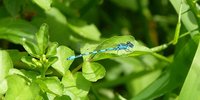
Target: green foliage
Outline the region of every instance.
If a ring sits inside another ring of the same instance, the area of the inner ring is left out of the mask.
[[[91,85],[91,83],[83,77],[82,73],[79,73],[79,72],[73,75],[70,71],[67,71],[65,75],[62,79],[62,81],[61,81],[64,86],[64,91],[63,91],[64,93],[62,94],[70,96],[71,99],[86,99]]]
[[[188,0],[166,0],[158,1],[154,0],[150,2],[149,0],[87,0],[4,0],[0,2],[0,99],[11,100],[29,100],[33,99],[38,100],[86,100],[90,99],[99,100],[124,100],[128,99],[137,100],[149,100],[153,99],[166,100],[171,99],[196,100],[200,99],[199,95],[199,75],[200,71],[198,62],[199,58],[200,46],[199,41],[200,37],[199,32],[200,21],[199,16],[199,5],[198,1]],[[114,48],[117,44],[130,42],[135,46],[126,50],[112,50],[95,54],[92,54],[71,60],[67,60],[68,57],[93,51],[104,50],[108,48]]]
[[[200,85],[200,81],[198,80],[199,78],[198,79],[199,73],[198,73],[200,69],[200,67],[199,62],[198,62],[200,58],[200,44],[199,44],[193,60],[192,63],[191,67],[187,75],[187,78],[186,78],[182,89],[180,94],[179,99],[183,100],[192,99],[196,99],[196,100],[200,99],[200,96],[198,94],[200,93],[200,89],[199,91],[198,87]]]

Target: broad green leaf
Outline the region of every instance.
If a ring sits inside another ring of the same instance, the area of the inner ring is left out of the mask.
[[[95,50],[99,50],[109,48],[113,48],[117,46],[117,45],[121,43],[125,43],[125,45],[128,41],[130,42],[134,45],[133,48],[130,48],[127,50],[110,51],[108,51],[104,53],[100,53],[95,55],[91,55],[89,58],[89,60],[90,60],[94,61],[103,59],[108,58],[120,56],[137,56],[142,55],[148,53],[152,52],[151,51],[150,49],[144,46],[135,40],[134,37],[130,36],[115,36],[111,38],[104,41],[97,46]],[[87,52],[89,51],[83,50],[81,50],[82,53]],[[86,48],[88,47],[83,47]],[[87,59],[88,59],[88,58],[84,58]]]
[[[27,79],[25,80],[31,82],[37,78],[37,76],[41,75],[40,74],[34,71],[27,71],[23,69],[20,70],[18,69],[13,68],[9,70],[9,75],[16,75],[16,74],[24,78],[25,79]]]
[[[200,44],[199,42],[198,48],[196,52],[195,56],[192,62],[192,64],[190,68],[189,72],[187,76],[181,91],[179,98],[181,100],[200,100],[200,88],[199,90],[200,82],[200,65],[199,61],[200,57]]]
[[[86,79],[90,81],[95,82],[100,79],[102,79],[105,75],[106,71],[104,67],[100,64],[95,62],[87,62],[87,61],[83,63],[83,65],[82,69],[83,75]]]
[[[0,50],[0,94],[4,94],[7,90],[8,86],[7,88],[7,81],[5,79],[8,75],[9,74],[9,70],[13,67],[13,64],[11,59],[7,51],[3,50]]]
[[[44,54],[46,49],[48,45],[49,39],[49,35],[47,34],[49,34],[48,30],[48,26],[45,22],[44,24],[42,24],[39,30],[36,34],[37,44],[39,48],[40,53],[39,51],[40,55]]]
[[[22,7],[25,3],[27,1],[23,0],[3,0],[3,2],[7,10],[11,15],[15,17],[19,16],[19,13]]]
[[[70,37],[70,33],[68,31],[69,29],[67,27],[67,20],[65,15],[63,15],[63,13],[58,9],[54,7],[53,6],[50,10],[46,11],[47,19],[46,17],[46,22],[49,26],[50,35],[51,39],[51,41],[55,41],[59,43],[59,44],[63,44],[70,43],[68,44],[72,43],[68,41]]]
[[[62,94],[63,88],[58,78],[56,77],[45,77],[47,78],[37,79],[37,82],[44,91],[47,92],[55,94],[59,96],[63,95]]]
[[[58,43],[57,42],[53,42],[49,44],[46,55],[48,57],[49,56],[56,55],[56,50],[58,46]]]
[[[17,19],[7,18],[5,18],[0,20],[0,37],[1,39],[5,39],[10,41],[14,43],[21,44],[23,44],[25,38],[28,41],[33,41],[34,37],[34,32],[35,34],[37,30],[34,26],[27,22],[23,20]]]
[[[24,40],[22,46],[23,44],[24,49],[32,56],[37,58],[41,57],[37,54],[39,54],[39,50],[37,46],[34,42],[30,42],[26,40]]]
[[[195,52],[197,47],[194,41],[190,40],[188,41],[183,41],[185,42],[183,46],[179,47],[181,48],[179,52],[177,52],[177,56],[176,54],[173,63],[168,66],[165,72],[162,73],[160,77],[145,89],[137,95],[131,99],[134,100],[138,100],[153,99],[162,95],[163,94],[168,92],[171,91],[179,86],[181,86],[185,78],[188,71],[189,66],[190,66]],[[182,40],[180,43],[183,42]],[[189,59],[191,60],[188,60]]]
[[[64,86],[64,95],[66,95],[71,96],[69,97],[73,100],[83,100],[83,99],[85,100],[87,97],[87,95],[89,91],[91,84],[91,83],[82,76],[82,73],[79,73],[79,72],[73,75],[70,71],[67,71],[62,79],[62,83]]]
[[[7,51],[3,50],[0,50],[0,81],[4,80],[4,79],[8,74],[9,70],[13,67],[13,64],[11,59]]]
[[[48,93],[46,93],[48,100],[55,100],[53,99],[57,96],[54,94],[46,92]]]
[[[49,10],[51,7],[52,0],[33,0],[33,2],[34,2],[38,5],[45,10]]]
[[[62,24],[66,24],[67,23],[67,19],[66,18],[59,10],[59,9],[52,7],[54,8],[49,9],[51,10],[46,11],[46,15],[47,14],[49,18],[46,20],[48,21],[53,21],[51,20],[56,21]],[[50,22],[46,22],[48,23]],[[59,27],[61,27],[60,25]],[[57,31],[59,31],[58,29]],[[53,20],[53,18],[54,18],[54,19]],[[51,24],[50,23],[50,25],[51,25]]]
[[[84,38],[97,41],[100,40],[100,34],[101,34],[97,28],[94,24],[89,25],[77,26],[73,25],[68,23],[69,28],[73,30],[73,31]]]
[[[0,98],[1,96],[1,95],[5,94],[8,88],[7,80],[5,79],[3,80],[1,80],[0,83]]]
[[[6,93],[5,98],[7,100],[33,100],[38,98],[40,97],[39,93],[40,95],[40,89],[38,85],[36,83],[32,82],[33,83],[28,82],[23,78],[18,75],[12,75],[8,77],[7,76],[8,85],[8,89]]]
[[[72,62],[72,60],[67,60],[67,56],[68,57],[75,54],[74,53],[72,50],[65,46],[60,46],[57,48],[57,52],[56,56],[58,57],[58,61],[55,62],[52,66],[53,68],[57,70],[60,74],[64,75],[65,73],[69,68]]]

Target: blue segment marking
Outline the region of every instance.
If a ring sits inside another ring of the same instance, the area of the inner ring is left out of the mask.
[[[102,53],[108,51],[115,51],[122,50],[129,51],[129,48],[133,48],[135,46],[129,41],[125,42],[127,43],[121,43],[116,45],[116,47],[112,48],[101,49],[101,50],[91,52],[87,52],[79,55],[73,56],[68,57],[67,60],[73,60],[77,58],[81,58],[80,57],[92,54]]]

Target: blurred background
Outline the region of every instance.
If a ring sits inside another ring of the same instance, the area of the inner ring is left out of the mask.
[[[167,0],[158,0],[160,1],[152,0],[97,0],[54,0],[52,3],[52,9],[46,11],[33,2],[29,0],[0,0],[0,19],[10,18],[14,21],[22,20],[27,22],[33,26],[29,28],[33,30],[28,34],[33,34],[38,28],[41,24],[45,22],[49,24],[50,28],[50,38],[52,41],[56,41],[62,44],[70,46],[76,50],[79,50],[76,48],[80,48],[80,45],[85,43],[91,42],[98,41],[103,38],[108,38],[114,36],[127,35],[131,35],[149,47],[156,46],[167,42],[172,40],[175,28],[177,21],[177,15],[171,3]],[[89,30],[82,34],[74,28],[80,28],[85,25],[93,25],[89,35]],[[10,41],[0,40],[6,44],[2,44],[3,48],[10,48],[10,46],[6,45]],[[9,23],[0,23],[5,26]],[[95,37],[88,36],[92,34]],[[168,51],[169,53],[173,51]],[[23,26],[23,30],[25,30]]]
[[[50,39],[53,42],[57,42],[61,45],[65,45],[69,47],[78,54],[80,53],[80,48],[84,46],[85,43],[99,43],[104,40],[113,36],[133,35],[135,39],[149,48],[154,47],[173,40],[175,29],[177,23],[178,15],[169,0],[53,0],[50,7],[47,3],[47,5],[41,5],[37,3],[37,0],[0,0],[0,49],[16,49],[20,51],[25,51],[21,45],[23,36],[24,37],[31,41],[34,40],[34,35],[38,30],[42,23],[46,23],[49,25]],[[145,56],[121,58],[115,58],[99,61],[106,69],[107,73],[105,78],[97,82],[90,90],[89,97],[94,99],[98,95],[103,99],[115,99],[116,94],[119,94],[126,98],[132,98],[146,87],[158,77],[166,67],[167,63],[150,55],[143,55]],[[161,52],[159,52],[167,57],[173,55],[175,47],[171,46]],[[175,91],[157,99],[176,97],[176,93],[180,93],[175,90]],[[80,64],[82,60],[78,60],[74,62],[71,69]],[[52,0],[48,0],[46,2],[50,1]]]

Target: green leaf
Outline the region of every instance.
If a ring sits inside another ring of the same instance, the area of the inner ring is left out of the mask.
[[[49,56],[56,55],[56,50],[58,46],[58,43],[57,42],[53,42],[49,44],[46,55],[48,57]]]
[[[41,7],[41,8],[45,10],[49,10],[51,7],[52,0],[33,0],[33,2],[34,2]]]
[[[7,10],[11,15],[15,17],[19,16],[19,13],[22,7],[25,3],[27,1],[23,0],[3,0],[3,2]]]
[[[32,57],[30,56],[25,56],[21,58],[21,61],[29,66],[33,68],[34,68],[38,67],[32,62]]]
[[[1,39],[5,39],[10,41],[14,43],[21,44],[23,44],[25,38],[28,41],[33,41],[34,39],[34,32],[35,34],[37,30],[34,26],[27,22],[23,20],[17,19],[7,18],[5,18],[0,20],[0,37]]]
[[[7,81],[6,79],[2,80],[0,82],[0,95],[1,95],[5,94],[8,88]]]
[[[40,74],[35,71],[29,71],[22,69],[20,70],[18,69],[13,68],[9,70],[9,75],[16,75],[16,74],[24,78],[25,80],[26,78],[26,81],[30,82],[36,79]]]
[[[65,46],[60,46],[57,48],[57,52],[56,56],[58,57],[58,61],[55,62],[52,66],[53,68],[57,70],[60,74],[64,75],[65,73],[69,68],[73,60],[67,60],[67,56],[68,57],[75,54],[74,53],[72,50]]]
[[[7,51],[4,50],[0,50],[0,95],[5,93],[7,90],[8,89],[7,84],[7,80],[4,79],[9,75],[9,71],[13,66],[12,60],[11,59]]]
[[[186,0],[186,3],[189,5],[191,10],[194,15],[194,17],[195,17],[197,21],[195,21],[199,24],[197,25],[200,26],[200,21],[198,13],[199,15],[199,5],[198,7],[199,3],[200,2],[191,0]]]
[[[62,79],[62,83],[64,86],[64,95],[66,95],[71,96],[69,97],[73,100],[79,100],[79,99],[83,100],[83,99],[85,100],[89,91],[91,84],[91,83],[82,76],[82,73],[79,73],[79,72],[74,75],[69,71],[68,70]]]
[[[37,82],[44,91],[45,89],[45,92],[47,92],[58,95],[59,96],[63,95],[62,94],[63,88],[61,84],[60,83],[59,79],[56,77],[45,77],[47,78],[37,79]]]
[[[0,50],[0,82],[5,79],[5,78],[8,74],[9,70],[13,67],[13,64],[11,59],[7,51],[3,50]]]
[[[69,96],[63,95],[61,96],[58,97],[58,96],[53,99],[55,100],[71,100]]]
[[[14,65],[16,66],[22,64],[21,59],[23,57],[28,55],[28,53],[26,52],[21,52],[18,50],[7,50],[7,51],[9,54],[12,60]]]
[[[106,71],[104,67],[100,64],[95,62],[84,62],[83,65],[82,69],[83,75],[86,79],[90,81],[95,82],[100,79],[102,79],[105,75]]]
[[[48,25],[44,23],[45,24],[42,24],[39,30],[36,34],[37,43],[40,50],[40,55],[44,54],[46,49],[48,45],[49,40],[49,36],[48,33],[49,35],[48,29]]]
[[[130,85],[134,86],[133,87],[133,89],[134,93],[131,94],[135,94],[134,95],[139,93],[147,87],[160,76],[161,72],[161,70],[156,70],[154,71],[153,71],[150,73],[143,75],[138,78],[134,79],[131,83],[130,81]]]
[[[46,11],[47,19],[46,17],[46,22],[49,26],[49,29],[50,33],[54,33],[52,34],[50,34],[51,39],[52,41],[56,41],[60,44],[64,44],[69,43],[69,44],[72,42],[68,43],[70,42],[65,40],[69,40],[70,36],[71,36],[69,32],[69,29],[67,27],[67,20],[65,15],[63,15],[63,13],[58,9],[54,7],[53,6],[50,10]],[[54,34],[55,32],[57,34]]]
[[[8,89],[7,85],[7,81],[5,79],[8,75],[9,74],[9,70],[13,67],[13,64],[11,59],[7,51],[3,50],[0,50],[0,94],[4,94],[7,90]]]
[[[56,57],[49,57],[48,60],[47,65],[46,63],[47,69],[49,67],[59,59]]]
[[[38,85],[35,83],[34,82],[30,83],[28,82],[23,78],[18,75],[12,75],[8,77],[7,76],[8,84],[8,89],[6,93],[5,98],[7,100],[17,100],[15,99],[22,100],[34,100],[40,97],[39,92],[40,94],[40,89]]]
[[[30,42],[26,40],[23,41],[23,46],[26,51],[32,56],[37,58],[41,57],[40,56],[36,54],[39,54],[39,50],[36,44],[32,42]]]
[[[102,49],[117,47],[115,46],[121,43],[127,43],[128,41],[132,43],[134,46],[133,48],[129,48],[127,51],[125,50],[112,51],[108,51],[103,53],[100,53],[95,55],[91,55],[88,59],[94,61],[103,59],[108,58],[116,57],[121,56],[137,56],[149,53],[151,53],[151,50],[148,48],[137,42],[134,38],[134,37],[128,35],[126,36],[115,36],[111,38],[104,41],[97,46],[95,50],[100,50]],[[86,50],[81,50],[82,53],[87,52],[89,51],[85,51],[88,49],[84,49]],[[91,47],[83,47],[86,48],[91,48]],[[87,57],[84,58],[87,59]],[[92,49],[93,48],[95,47],[92,47]]]
[[[200,72],[199,74],[200,70],[200,65],[199,61],[200,57],[200,44],[199,42],[198,48],[197,50],[191,66],[188,74],[185,81],[181,91],[180,94],[179,99],[182,100],[187,100],[191,99],[192,100],[200,100],[200,94],[199,96],[200,92],[199,88],[200,84]]]
[[[87,39],[93,40],[97,41],[100,40],[100,34],[101,34],[97,28],[94,24],[89,25],[77,26],[73,25],[68,23],[69,28],[71,29],[79,35]]]

